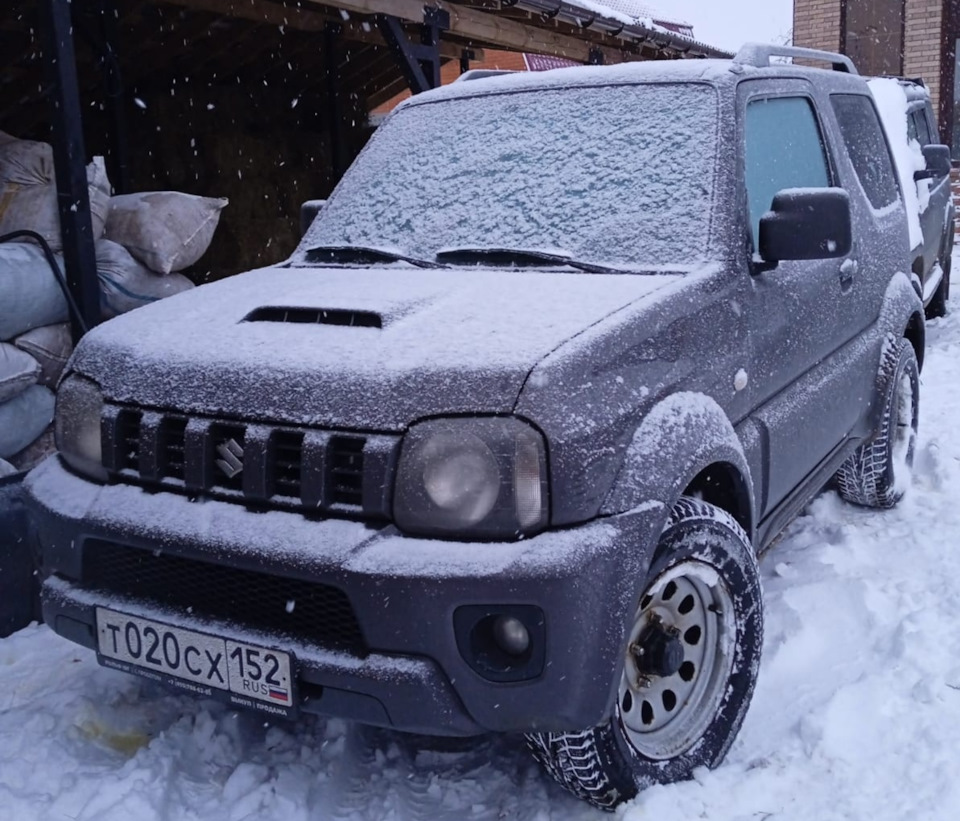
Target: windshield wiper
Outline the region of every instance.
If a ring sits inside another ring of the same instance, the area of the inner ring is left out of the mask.
[[[550,265],[565,265],[589,273],[613,273],[617,274],[628,273],[622,269],[595,264],[575,259],[568,253],[561,251],[553,252],[534,249],[516,248],[467,248],[443,249],[435,255],[437,260],[452,264],[479,263],[485,262],[497,266],[521,266],[533,264]]]
[[[442,268],[449,267],[439,262],[416,258],[397,251],[368,246],[344,245],[331,245],[309,248],[306,253],[306,261],[311,263],[346,264],[368,264],[373,263],[402,261],[421,268]]]

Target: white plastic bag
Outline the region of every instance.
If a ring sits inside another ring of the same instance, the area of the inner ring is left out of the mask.
[[[111,198],[104,237],[125,246],[134,257],[153,271],[164,275],[184,269],[198,261],[208,248],[218,224],[221,210],[228,204],[228,200],[202,197],[178,192],[141,192]]]
[[[37,383],[41,368],[37,360],[27,353],[9,344],[0,343],[0,403],[6,402],[24,391],[31,386]]]
[[[104,319],[108,319],[136,308],[195,287],[191,281],[179,274],[160,275],[152,272],[139,262],[121,245],[106,239],[101,239],[96,243],[97,263],[101,297],[101,312]]]
[[[54,419],[55,396],[52,391],[42,386],[34,385],[10,400],[0,405],[0,458],[7,459],[24,450],[41,436]]]
[[[9,461],[17,471],[29,471],[43,460],[56,451],[55,436],[53,426],[48,426],[37,438],[18,453],[10,457]]]
[[[68,319],[68,306],[61,287],[41,248],[35,243],[0,243],[0,341],[6,341],[33,328],[63,322]],[[62,260],[57,258],[63,273]]]
[[[15,139],[0,131],[0,235],[19,230],[31,230],[39,233],[54,251],[62,247],[52,147],[47,143]],[[109,206],[110,188],[103,157],[95,157],[93,162],[87,166],[87,176],[93,234],[95,239],[102,236]]]
[[[73,350],[73,341],[69,322],[36,328],[19,336],[14,341],[15,346],[35,359],[40,367],[39,383],[48,387],[54,388]]]

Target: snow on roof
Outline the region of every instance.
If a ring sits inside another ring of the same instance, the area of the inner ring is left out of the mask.
[[[605,6],[614,11],[625,15],[635,20],[646,18],[659,23],[670,23],[677,26],[690,27],[691,24],[683,20],[664,13],[645,3],[636,2],[636,0],[592,0],[587,0],[591,5]],[[580,0],[571,0],[576,5],[584,5]]]
[[[751,67],[744,67],[737,73],[731,72],[731,60],[709,59],[686,60],[673,59],[669,60],[639,61],[602,66],[576,66],[544,71],[515,72],[454,83],[420,94],[403,101],[404,106],[426,104],[440,100],[498,92],[510,92],[554,88],[568,88],[581,86],[641,83],[698,82],[717,84],[734,81],[744,71],[758,71]]]
[[[675,19],[668,14],[663,14],[649,5],[631,0],[567,0],[568,5],[578,7],[590,13],[621,22],[625,25],[639,25],[655,32],[677,36],[692,42],[697,42],[692,25],[687,22]]]

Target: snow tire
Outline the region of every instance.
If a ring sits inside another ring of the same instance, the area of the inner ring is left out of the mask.
[[[549,774],[571,793],[608,812],[650,785],[686,780],[698,767],[716,767],[722,761],[740,729],[750,703],[759,667],[763,632],[763,614],[760,578],[756,556],[746,533],[730,514],[708,503],[684,496],[675,506],[664,529],[645,579],[639,588],[637,601],[642,604],[663,578],[673,578],[689,566],[706,567],[728,594],[725,598],[732,612],[722,619],[733,628],[724,636],[726,664],[702,732],[671,757],[649,757],[637,748],[623,718],[624,714],[619,697],[610,720],[601,726],[578,732],[528,734],[528,746]]]
[[[916,356],[911,343],[905,339],[895,339],[891,337],[884,346],[878,378],[878,391],[883,403],[880,427],[872,440],[860,446],[842,466],[836,475],[837,490],[845,501],[862,506],[883,509],[893,508],[904,495],[912,469],[918,424],[919,400],[919,371]]]

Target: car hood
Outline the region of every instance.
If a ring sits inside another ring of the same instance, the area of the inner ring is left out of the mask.
[[[589,327],[675,281],[679,274],[605,275],[532,271],[422,270],[399,265],[383,269],[265,268],[198,288],[114,319],[89,333],[77,349],[71,368],[97,381],[110,401],[195,413],[359,430],[401,430],[418,418],[443,414],[511,412],[528,373],[537,362]]]

